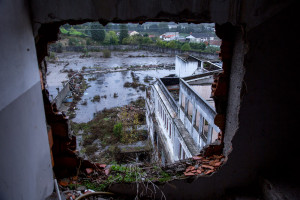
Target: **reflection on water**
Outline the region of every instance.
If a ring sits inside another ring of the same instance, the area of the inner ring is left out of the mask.
[[[74,53],[76,52],[68,53],[64,53],[58,54],[58,59],[64,62],[70,63],[66,67],[66,69],[80,70],[84,67],[99,68],[103,69],[119,67],[127,67],[139,65],[160,65],[164,64],[167,65],[174,64],[174,60],[175,60],[174,56],[171,56],[167,54],[160,53],[156,53],[144,51],[121,52],[117,52],[113,51],[111,57],[112,58],[103,58],[101,52],[90,52],[91,57],[82,58],[78,57],[83,53]]]
[[[124,68],[132,66],[138,66],[161,65],[174,65],[175,61],[174,57],[167,54],[151,52],[143,51],[133,51],[123,52],[113,51],[111,58],[103,58],[101,52],[88,52],[91,57],[79,58],[82,53],[76,52],[72,52],[56,53],[57,59],[54,63],[47,63],[47,88],[49,92],[51,99],[51,94],[54,98],[58,93],[57,87],[60,91],[63,87],[62,82],[68,80],[67,73],[62,72],[62,71],[71,69],[75,71],[80,71],[84,67],[93,70],[112,69],[110,68],[120,67]],[[127,75],[127,71],[120,74],[123,80]],[[101,78],[97,84],[103,84]],[[119,79],[118,79],[114,83],[118,84]]]
[[[102,73],[91,75],[85,75],[86,79],[93,77],[97,77],[95,81],[88,81],[90,87],[86,91],[81,101],[77,104],[76,117],[71,120],[78,123],[90,121],[93,117],[94,113],[102,110],[105,108],[109,108],[127,105],[132,101],[136,100],[139,96],[145,97],[145,91],[140,90],[137,88],[127,88],[123,87],[125,82],[132,82],[131,71],[122,71],[124,72]],[[145,82],[144,79],[147,75],[148,76],[156,78],[160,78],[175,73],[174,70],[161,69],[159,70],[133,71],[139,78],[139,83],[149,85],[149,83]],[[102,96],[100,102],[93,102],[91,101],[95,95]],[[82,101],[87,101],[87,105],[81,105]],[[119,96],[115,98],[114,96],[115,92]],[[106,98],[102,97],[106,94]],[[150,83],[155,80],[154,78]]]

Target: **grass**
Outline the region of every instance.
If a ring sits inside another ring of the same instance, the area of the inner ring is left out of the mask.
[[[153,184],[152,180],[153,181],[157,181],[162,183],[165,182],[172,180],[172,176],[165,172],[160,168],[159,167],[155,168],[153,166],[152,170],[152,174],[148,174],[145,170],[137,166],[130,166],[118,165],[116,164],[111,166],[111,170],[110,175],[106,178],[108,179],[104,180],[100,183],[95,183],[88,180],[86,180],[81,184],[83,185],[90,189],[97,191],[105,191],[111,184],[122,183],[140,183],[145,182],[143,183],[149,184],[149,183]]]

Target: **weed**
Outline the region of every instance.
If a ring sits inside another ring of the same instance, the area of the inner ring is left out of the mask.
[[[95,95],[91,101],[94,102],[100,102],[100,98],[102,98],[98,95]]]
[[[113,130],[115,136],[119,138],[121,135],[121,131],[122,133],[123,126],[121,122],[120,122],[116,124],[115,123]]]
[[[85,100],[80,104],[83,105],[87,105],[87,100]]]
[[[103,57],[106,58],[110,58],[111,56],[111,51],[109,50],[103,50],[102,53],[103,53]]]
[[[97,79],[96,77],[92,77],[87,79],[89,80],[87,81],[93,81]]]

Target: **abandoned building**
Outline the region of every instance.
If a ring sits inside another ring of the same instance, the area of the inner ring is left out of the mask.
[[[148,126],[148,131],[153,145],[159,159],[163,163],[171,163],[183,159],[190,158],[199,154],[203,147],[208,145],[217,141],[220,130],[218,126],[214,124],[214,119],[216,115],[214,102],[211,97],[211,86],[214,80],[213,77],[222,71],[218,66],[211,63],[202,61],[194,57],[188,56],[185,60],[176,55],[175,69],[178,74],[192,74],[199,69],[202,73],[191,76],[187,76],[183,78],[173,77],[167,77],[158,79],[147,91],[146,108],[146,119]],[[204,68],[204,63],[211,67]],[[200,63],[198,67],[198,62]]]
[[[175,74],[179,77],[185,77],[189,76],[203,73],[211,71],[218,70],[222,68],[220,63],[213,63],[210,61],[205,61],[198,58],[194,56],[190,55],[186,56],[182,56],[176,55],[175,62]],[[205,67],[204,65],[205,62]]]
[[[29,199],[34,200],[46,199],[54,190],[54,177],[74,171],[79,164],[73,153],[76,146],[72,137],[68,135],[67,118],[50,105],[43,83],[44,58],[47,54],[47,44],[56,41],[60,25],[67,23],[76,24],[91,21],[99,21],[103,24],[110,22],[125,23],[129,22],[142,23],[149,21],[165,21],[199,23],[216,23],[216,35],[222,40],[220,56],[223,72],[219,74],[213,86],[213,96],[216,114],[214,120],[210,117],[221,131],[221,144],[212,146],[208,150],[212,153],[222,153],[227,159],[218,171],[204,177],[175,180],[160,187],[168,199],[240,199],[244,197],[254,197],[264,199],[299,199],[299,160],[299,104],[296,96],[299,89],[299,76],[296,72],[299,54],[299,31],[298,2],[294,0],[268,1],[194,0],[153,0],[147,1],[113,0],[109,1],[77,0],[1,0],[0,5],[1,21],[0,46],[0,86],[1,90],[0,107],[0,122],[1,126],[0,137],[0,199],[9,200]],[[133,191],[124,184],[119,184],[116,192],[127,194]],[[180,85],[188,92],[191,87],[183,78]],[[191,117],[197,118],[197,100]],[[187,107],[179,111],[186,117]],[[174,116],[168,114],[170,119]]]

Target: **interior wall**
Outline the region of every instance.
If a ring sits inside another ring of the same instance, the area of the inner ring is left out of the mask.
[[[0,89],[1,93],[0,104],[0,186],[0,199],[10,199],[14,200],[27,199],[43,199],[53,191],[53,179],[47,131],[46,129],[44,109],[39,74],[32,28],[29,13],[28,4],[22,0],[0,0],[0,11],[1,15],[0,22],[1,26],[0,41]]]

